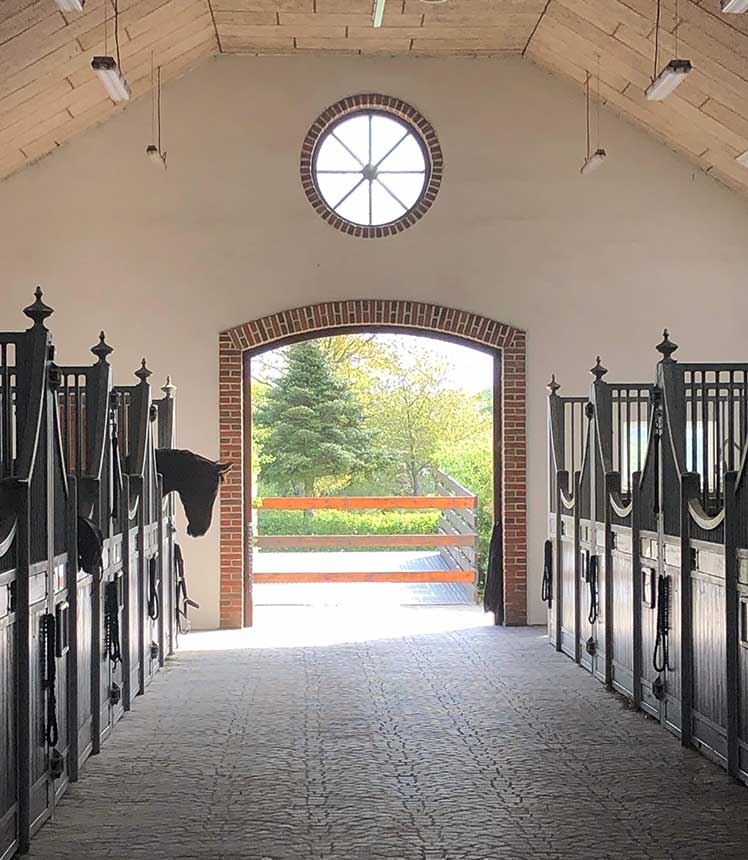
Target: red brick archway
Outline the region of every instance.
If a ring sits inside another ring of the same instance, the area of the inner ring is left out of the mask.
[[[504,563],[506,624],[526,623],[526,334],[517,328],[471,313],[433,304],[396,300],[352,300],[317,304],[284,311],[235,326],[219,335],[219,397],[220,459],[235,464],[220,492],[220,625],[226,628],[243,627],[245,583],[244,572],[244,506],[249,503],[243,480],[243,444],[245,425],[250,420],[249,409],[244,410],[244,355],[304,337],[323,336],[354,330],[395,330],[440,336],[501,354],[501,413],[496,415],[497,443],[501,448],[502,476],[497,488],[504,524]]]

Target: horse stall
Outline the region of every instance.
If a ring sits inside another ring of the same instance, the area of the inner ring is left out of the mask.
[[[168,381],[162,398],[152,403],[146,363],[137,371],[137,385],[114,388],[109,358],[112,351],[101,334],[92,365],[58,366],[46,320],[52,313],[37,288],[36,299],[24,312],[33,325],[24,332],[0,333],[0,860],[27,849],[32,836],[50,815],[69,782],[76,780],[88,756],[94,755],[176,645],[177,603],[174,494],[162,495],[155,445],[174,448],[175,388]]]
[[[591,372],[594,378],[587,398],[560,396],[555,376],[549,385],[549,536],[543,582],[550,641],[677,736],[684,745],[695,748],[748,783],[748,421],[748,363],[680,363],[672,357],[677,348],[666,334],[657,348],[661,355],[653,383],[609,383],[599,359]]]

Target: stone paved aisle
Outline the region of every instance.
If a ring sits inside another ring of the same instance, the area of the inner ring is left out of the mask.
[[[336,642],[332,615],[302,617],[322,644],[303,644],[298,615],[276,616],[291,623],[289,638],[253,639],[246,634],[193,634],[190,645],[206,650],[182,651],[122,723],[99,757],[91,759],[58,808],[56,818],[33,841],[31,858],[150,860],[173,858],[280,860],[483,860],[490,858],[615,858],[748,859],[748,792],[643,716],[630,711],[569,660],[551,651],[540,629],[503,630],[479,625],[474,610],[452,610],[446,629],[438,633],[439,610],[420,609],[415,632],[378,639],[348,618],[351,642]]]

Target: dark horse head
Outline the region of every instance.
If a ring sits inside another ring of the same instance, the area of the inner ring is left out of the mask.
[[[163,490],[165,495],[174,491],[178,492],[188,521],[187,533],[193,537],[200,537],[207,532],[211,524],[213,508],[220,484],[224,479],[225,474],[231,469],[232,464],[213,461],[187,450],[169,449],[157,449],[156,454],[157,471],[163,476]]]

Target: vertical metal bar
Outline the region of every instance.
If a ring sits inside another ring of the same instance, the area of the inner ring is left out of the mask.
[[[241,625],[245,627],[251,627],[253,623],[253,581],[252,514],[252,465],[251,461],[252,439],[251,376],[251,353],[247,350],[242,357],[243,376],[242,383],[242,395],[243,459],[244,466],[242,478],[243,498],[243,605]]]
[[[715,377],[715,436],[714,473],[715,501],[720,497],[721,485],[722,438],[723,432],[721,392],[720,373],[716,370]]]
[[[556,472],[556,498],[554,564],[555,569],[553,578],[555,609],[555,631],[556,635],[555,650],[560,653],[562,649],[563,597],[563,589],[562,536],[561,471]]]
[[[748,374],[744,369],[743,374],[743,386],[740,393],[740,449],[742,450],[748,436]]]
[[[695,372],[690,372],[690,402],[691,432],[691,457],[689,465],[689,471],[693,472],[697,472],[697,465],[698,461],[697,452],[697,437],[698,407],[695,383]]]
[[[580,524],[581,514],[581,471],[574,474],[574,594],[574,659],[577,664],[581,664],[581,546],[580,542],[581,532]]]
[[[8,351],[7,344],[2,343],[2,387],[0,405],[2,412],[2,455],[2,477],[9,477],[12,472],[12,435],[13,431],[12,422],[13,414],[11,373],[8,364]]]
[[[568,470],[570,476],[573,476],[575,469],[575,443],[574,445],[576,431],[575,422],[575,404],[573,401],[568,405],[570,406],[571,428],[571,446],[570,444],[571,452],[571,462],[570,467]]]
[[[149,570],[146,555],[147,548],[145,539],[146,519],[146,498],[148,487],[146,476],[138,482],[139,498],[137,517],[138,579],[137,586],[138,604],[137,608],[138,630],[138,695],[145,694],[146,668],[146,660],[150,668],[150,653],[146,643],[147,589]]]
[[[75,379],[75,412],[76,416],[75,421],[76,438],[75,441],[76,445],[75,454],[76,475],[80,478],[83,474],[82,467],[82,429],[81,424],[82,420],[80,376],[76,374]]]
[[[735,437],[735,371],[731,370],[728,375],[727,406],[727,461],[724,468],[732,471],[735,467],[735,453],[734,449]]]
[[[623,445],[622,432],[623,410],[623,391],[618,389],[616,398],[614,402],[614,407],[616,411],[614,422],[614,427],[617,427],[617,442],[618,456],[617,471],[623,473]]]
[[[631,454],[630,450],[631,436],[631,389],[626,389],[626,405],[625,428],[625,449],[626,471],[626,493],[630,492],[631,482]]]
[[[157,590],[160,610],[157,621],[157,630],[159,649],[158,661],[161,668],[165,665],[166,648],[166,630],[164,585],[166,577],[166,565],[168,561],[167,555],[164,551],[164,545],[163,486],[162,476],[157,475],[155,484],[157,520],[157,529],[158,549],[157,554],[158,576]]]
[[[709,479],[708,454],[709,429],[708,412],[708,406],[706,380],[706,371],[700,371],[701,383],[701,416],[702,438],[702,464],[701,468],[702,496],[702,504],[705,510],[708,510]]]
[[[642,638],[642,580],[640,556],[641,550],[641,489],[640,485],[641,473],[638,469],[632,476],[632,513],[631,517],[632,531],[632,603],[633,617],[632,621],[633,641],[633,678],[632,685],[633,703],[636,708],[640,707],[642,694],[643,647]]]
[[[69,741],[68,770],[70,780],[74,782],[78,780],[80,755],[79,744],[79,649],[78,608],[78,551],[77,528],[77,481],[74,475],[68,475],[68,502],[66,511],[67,523],[66,533],[67,537],[66,545],[67,557],[67,599],[69,606],[69,649],[67,657],[67,676],[68,686],[67,717]],[[97,652],[93,650],[92,660]]]
[[[69,467],[72,461],[71,436],[70,403],[70,378],[67,373],[63,378],[63,404],[64,420],[63,424],[64,428],[64,449],[68,464],[68,473],[71,471]]]
[[[680,490],[680,545],[681,557],[680,561],[681,629],[681,744],[687,747],[692,746],[692,729],[693,677],[692,587],[690,540],[690,516],[688,508],[688,481],[682,480]],[[660,566],[664,565],[664,553],[660,553]]]
[[[120,526],[122,538],[123,578],[123,604],[121,637],[123,692],[123,706],[125,711],[130,711],[133,695],[131,687],[132,623],[131,589],[132,573],[132,564],[130,540],[130,501],[129,478],[128,474],[123,474],[122,481],[120,508]]]
[[[16,541],[17,549],[17,603],[18,609],[16,618],[18,650],[17,674],[18,713],[19,717],[17,726],[18,786],[19,809],[18,816],[18,837],[20,853],[27,853],[29,849],[31,816],[31,671],[30,576],[30,484],[18,487],[18,520]]]
[[[737,778],[740,769],[739,728],[740,719],[739,634],[738,560],[737,555],[738,533],[738,508],[736,494],[736,473],[732,471],[725,475],[725,501],[724,538],[725,560],[725,606],[726,658],[725,673],[727,720],[727,770],[730,775]],[[716,677],[712,683],[717,683]]]
[[[604,552],[605,566],[604,579],[605,587],[604,604],[605,640],[604,657],[605,661],[604,672],[604,683],[609,690],[613,690],[613,587],[612,564],[613,535],[612,524],[612,508],[610,499],[612,475],[606,474],[604,478]]]
[[[641,436],[642,414],[642,394],[641,390],[637,390],[637,396],[636,403],[637,407],[636,412],[637,427],[636,442],[636,449],[637,453],[636,462],[636,472],[641,472]],[[633,482],[632,484],[632,495],[633,493]],[[633,481],[633,473],[632,475],[632,483]]]

